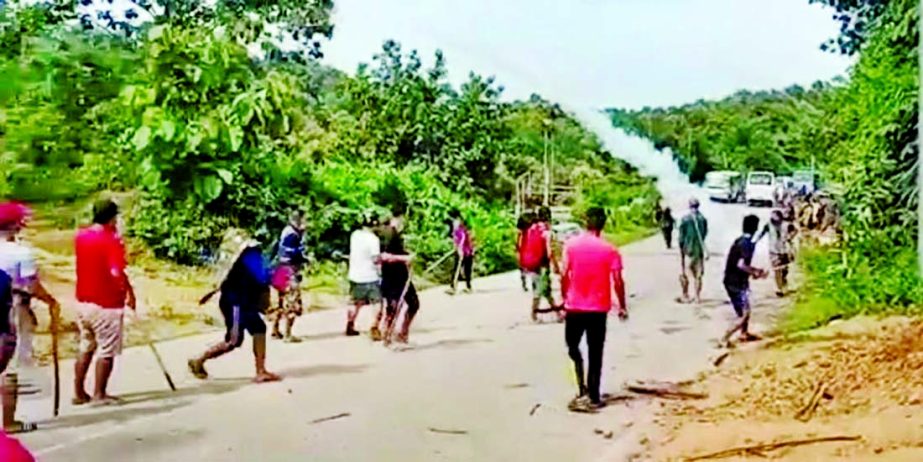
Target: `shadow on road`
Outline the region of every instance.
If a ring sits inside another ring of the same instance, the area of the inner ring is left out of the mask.
[[[86,426],[106,422],[127,422],[144,416],[165,413],[189,405],[191,400],[182,400],[156,404],[152,406],[135,406],[128,404],[120,407],[95,409],[91,412],[72,415],[67,415],[39,423],[40,428],[48,430]],[[149,401],[149,398],[142,401]]]
[[[289,378],[305,378],[317,376],[349,374],[362,372],[368,368],[367,364],[349,365],[327,364],[329,365],[313,365],[279,371],[279,373],[284,379]]]
[[[454,349],[473,344],[482,343],[492,343],[494,340],[486,339],[447,339],[425,344],[406,347],[400,351],[419,351],[435,349]]]

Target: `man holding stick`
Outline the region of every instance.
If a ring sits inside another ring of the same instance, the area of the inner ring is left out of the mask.
[[[36,297],[48,306],[52,324],[55,324],[59,313],[59,304],[41,283],[32,249],[18,241],[17,237],[24,226],[30,213],[29,209],[22,204],[7,202],[0,205],[0,274],[2,278],[0,285],[0,295],[3,299],[0,303],[0,374],[4,371],[14,357],[18,356],[18,366],[30,366],[32,362],[32,336],[37,323],[31,304],[31,297]],[[17,372],[11,371],[3,375],[0,391],[2,390],[3,430],[8,433],[20,433],[35,430],[35,424],[13,420],[17,406],[19,381]]]
[[[386,308],[384,341],[387,346],[392,339],[393,328],[400,314],[402,305],[406,304],[407,308],[404,314],[401,330],[394,339],[400,343],[408,343],[410,325],[420,307],[420,302],[414,286],[411,280],[410,267],[412,256],[405,250],[402,234],[404,226],[404,210],[400,207],[396,207],[388,226],[384,232],[384,248],[380,258],[382,265],[382,293],[386,302]]]
[[[243,232],[239,233],[229,232],[222,250],[225,255],[235,255],[228,262],[230,266],[219,279],[219,288],[204,297],[199,303],[204,305],[215,292],[220,292],[219,306],[227,329],[223,340],[209,348],[199,356],[188,361],[189,370],[196,378],[205,379],[209,376],[204,367],[206,361],[220,357],[243,345],[244,330],[251,335],[255,365],[255,383],[261,383],[279,381],[281,377],[266,370],[266,326],[260,314],[268,308],[270,301],[269,289],[270,279],[269,269],[256,241],[251,239]]]

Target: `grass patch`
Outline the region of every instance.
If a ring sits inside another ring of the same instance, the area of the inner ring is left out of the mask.
[[[861,315],[879,316],[892,315],[923,316],[923,281],[920,277],[916,253],[913,248],[902,248],[880,251],[876,254],[858,249],[820,248],[807,248],[800,255],[800,265],[805,274],[806,283],[794,306],[783,319],[781,327],[783,332],[792,333],[822,326],[836,319],[843,319]]]

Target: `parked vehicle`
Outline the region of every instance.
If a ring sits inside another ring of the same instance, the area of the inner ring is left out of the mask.
[[[705,179],[705,187],[711,200],[715,201],[730,202],[738,202],[742,200],[744,195],[743,178],[739,172],[731,171],[713,171],[707,173]]]
[[[749,205],[766,204],[773,205],[774,203],[776,186],[775,175],[771,172],[759,171],[749,172],[747,177],[746,190],[746,200]]]
[[[810,194],[815,192],[817,188],[817,181],[816,174],[810,170],[803,170],[799,171],[795,171],[793,175],[793,189],[798,193],[802,195]]]

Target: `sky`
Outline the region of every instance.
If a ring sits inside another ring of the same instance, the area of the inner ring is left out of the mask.
[[[406,50],[417,49],[428,58],[439,48],[445,52],[451,80],[458,85],[471,72],[495,76],[509,99],[521,99],[535,93],[569,106],[634,108],[672,105],[726,96],[740,89],[753,90],[783,88],[793,84],[805,85],[846,73],[851,60],[819,50],[819,45],[839,32],[830,10],[799,0],[336,0],[333,41],[324,45],[325,63],[352,73],[360,62],[368,62],[386,39],[396,39]]]

